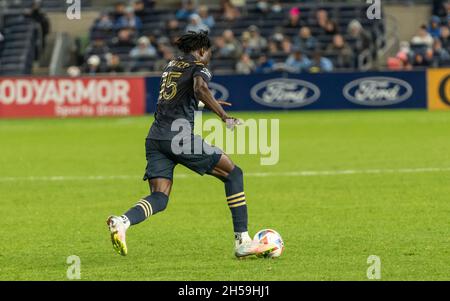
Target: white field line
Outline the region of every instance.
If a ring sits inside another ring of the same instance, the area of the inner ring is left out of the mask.
[[[334,170],[312,171],[273,172],[244,172],[244,177],[300,177],[323,176],[357,175],[360,174],[397,174],[420,173],[431,173],[450,172],[450,167],[434,168],[410,168],[388,169],[364,169]],[[18,177],[0,177],[0,182],[32,181],[45,181],[53,182],[62,181],[92,181],[115,180],[123,180],[138,179],[140,175],[118,175],[104,176],[101,175],[97,176],[40,176]],[[187,178],[196,175],[194,174],[175,174],[175,178]]]

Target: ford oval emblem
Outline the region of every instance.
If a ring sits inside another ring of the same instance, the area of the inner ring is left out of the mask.
[[[396,78],[386,77],[367,77],[352,81],[345,86],[343,90],[344,97],[351,102],[359,105],[370,106],[386,106],[396,104],[406,100],[413,94],[413,89],[411,85],[405,81]]]
[[[262,105],[277,108],[293,108],[306,106],[316,101],[320,96],[320,91],[317,86],[309,82],[301,80],[293,79],[278,78],[276,79],[266,80],[254,86],[251,90],[251,96],[253,100]]]

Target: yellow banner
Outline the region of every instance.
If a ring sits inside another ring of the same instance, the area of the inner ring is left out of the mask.
[[[428,106],[429,110],[450,110],[450,68],[446,68],[442,69],[429,69],[427,72],[428,94]]]

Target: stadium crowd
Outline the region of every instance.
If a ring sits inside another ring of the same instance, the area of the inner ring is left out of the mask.
[[[213,11],[206,5],[196,6],[194,1],[190,0],[181,1],[179,9],[160,26],[150,31],[143,29],[143,21],[148,13],[154,9],[156,3],[152,0],[135,0],[128,2],[120,2],[115,4],[111,11],[102,12],[93,25],[91,32],[90,43],[84,54],[82,71],[91,74],[106,72],[145,71],[160,71],[171,58],[179,54],[173,46],[177,38],[183,33],[189,31],[209,31],[213,41],[213,60],[224,62],[219,66],[212,66],[213,71],[217,69],[244,74],[255,73],[264,73],[280,70],[291,72],[329,72],[334,70],[353,69],[358,67],[357,55],[363,51],[374,48],[371,33],[365,30],[356,17],[343,30],[325,9],[318,9],[303,16],[302,8],[280,0],[261,0],[253,1],[258,15],[262,18],[269,16],[281,20],[277,26],[273,26],[271,32],[263,31],[255,24],[250,24],[242,33],[236,33],[231,27],[217,30],[217,23],[227,22],[231,24],[245,21],[246,17],[245,1],[220,0],[220,8]]]
[[[389,69],[394,70],[408,70],[431,67],[441,67],[450,66],[450,2],[444,1],[434,1],[440,4],[434,6],[433,11],[436,15],[432,15],[428,23],[420,26],[417,31],[410,41],[401,41],[400,48],[395,57],[388,58],[387,64]]]

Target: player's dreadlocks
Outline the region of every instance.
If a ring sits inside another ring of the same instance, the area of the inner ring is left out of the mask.
[[[192,52],[203,48],[207,49],[211,48],[211,42],[208,36],[208,32],[207,31],[203,31],[197,32],[189,31],[189,32],[181,36],[175,43],[178,48],[182,51],[187,54]]]

